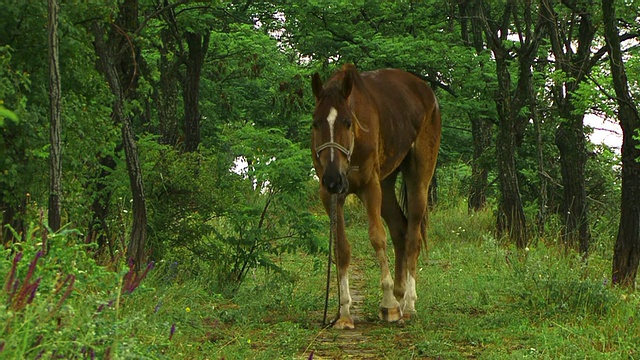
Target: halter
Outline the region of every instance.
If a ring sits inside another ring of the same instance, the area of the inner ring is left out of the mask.
[[[338,150],[346,155],[349,163],[355,146],[355,131],[352,130],[351,133],[352,139],[350,148],[348,149],[342,145],[336,142],[330,141],[325,143],[321,145],[316,148],[316,154],[317,158],[320,158],[320,152],[325,149],[329,148],[333,148]],[[352,110],[352,115],[355,122],[364,132],[369,132],[369,129],[364,128],[360,123],[357,117]]]
[[[316,155],[318,159],[320,156],[320,152],[325,149],[330,148],[334,148],[345,154],[349,163],[351,158],[355,144],[355,135],[353,131],[351,131],[352,138],[351,145],[349,149],[338,143],[331,141],[325,143],[321,145],[316,148]]]

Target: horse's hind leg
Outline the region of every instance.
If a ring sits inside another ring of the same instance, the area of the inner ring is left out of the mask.
[[[422,239],[421,225],[426,211],[427,201],[427,189],[425,185],[413,184],[415,180],[405,179],[409,196],[407,196],[408,207],[407,216],[407,232],[405,244],[405,252],[404,265],[401,269],[397,267],[397,272],[404,272],[404,274],[398,274],[399,277],[406,276],[404,294],[400,302],[404,317],[408,318],[415,313],[415,303],[417,299],[416,286],[416,274],[417,262],[421,247]],[[400,295],[400,289],[396,289],[396,293]]]
[[[404,214],[395,194],[395,188],[397,176],[397,172],[382,180],[382,216],[387,224],[394,245],[395,259],[395,272],[394,295],[396,299],[400,300],[404,298],[406,287],[407,272],[405,255],[406,253],[407,218]]]
[[[400,305],[393,293],[394,287],[394,282],[389,269],[389,264],[386,249],[386,233],[382,221],[381,214],[382,192],[378,178],[374,177],[358,195],[364,204],[367,212],[369,223],[369,235],[371,243],[375,251],[380,267],[381,280],[380,281],[383,293],[383,298],[380,305],[379,312],[379,319],[392,322],[400,320],[402,316]]]
[[[416,286],[416,274],[417,262],[422,243],[426,243],[423,232],[427,225],[428,216],[427,209],[429,186],[435,169],[440,136],[439,126],[436,131],[432,128],[427,129],[433,131],[424,131],[419,135],[410,152],[401,167],[407,193],[407,220],[408,220],[405,252],[406,270],[407,277],[404,298],[400,302],[405,318],[409,318],[415,311],[415,303],[417,299]]]

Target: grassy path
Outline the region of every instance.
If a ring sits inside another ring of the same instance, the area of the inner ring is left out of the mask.
[[[351,330],[336,330],[331,327],[321,330],[316,339],[308,347],[314,351],[313,360],[336,359],[380,359],[380,350],[374,343],[370,334],[370,330],[376,326],[377,322],[367,315],[364,308],[364,297],[363,292],[367,285],[366,281],[363,274],[361,260],[354,258],[350,267],[350,284],[352,300],[351,312],[354,318],[355,329]],[[332,307],[334,308],[333,316],[335,317],[337,313],[336,305]],[[336,298],[336,294],[332,294],[332,297]],[[333,314],[330,309],[329,316]]]
[[[175,288],[158,287],[158,292],[136,293],[137,300],[127,305],[124,317],[133,319],[147,316],[142,341],[148,341],[155,355],[149,358],[170,359],[308,359],[313,350],[313,359],[587,359],[640,359],[640,296],[609,287],[606,280],[610,270],[610,252],[594,252],[586,264],[577,256],[563,254],[551,239],[539,239],[530,249],[519,251],[495,238],[488,230],[494,224],[491,215],[469,216],[465,209],[436,212],[432,218],[429,256],[421,256],[419,264],[417,314],[404,324],[381,322],[377,316],[380,298],[379,271],[362,219],[351,218],[348,234],[352,247],[351,286],[356,329],[352,330],[323,329],[321,325],[326,275],[324,254],[284,254],[275,260],[288,272],[283,275],[261,271],[253,271],[234,298],[213,297],[200,280],[174,283]],[[334,293],[330,301],[329,316],[336,316],[337,300]],[[165,339],[173,323],[177,329],[171,341]],[[164,302],[158,313],[153,310],[160,299]],[[159,338],[166,340],[156,345]]]

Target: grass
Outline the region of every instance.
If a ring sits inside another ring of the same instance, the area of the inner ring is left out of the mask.
[[[527,251],[519,251],[491,235],[493,219],[490,213],[467,214],[464,204],[435,211],[431,218],[429,253],[421,257],[419,266],[417,315],[404,325],[377,322],[379,271],[368,240],[364,218],[358,214],[358,204],[351,204],[348,213],[349,234],[365,288],[359,290],[365,297],[361,317],[372,323],[360,327],[368,339],[356,348],[375,351],[381,358],[506,359],[518,358],[553,359],[597,358],[626,359],[640,358],[640,296],[608,286],[610,260],[602,257],[605,252],[594,254],[586,264],[576,256],[563,254],[553,243],[540,239]],[[159,263],[133,292],[125,292],[127,267],[114,273],[96,265],[87,255],[85,246],[69,246],[58,246],[40,259],[28,284],[42,278],[32,301],[18,309],[12,309],[7,287],[0,292],[3,307],[0,311],[0,358],[52,358],[56,356],[83,358],[216,359],[306,359],[311,351],[327,345],[319,344],[324,296],[324,259],[308,254],[283,254],[274,259],[287,271],[282,274],[253,269],[233,298],[225,298],[212,290],[211,281],[215,274],[200,273],[194,278],[187,264]],[[15,278],[24,280],[39,248],[36,235],[32,244],[21,244],[23,256],[17,267]],[[0,265],[0,273],[8,274],[15,254],[7,250]],[[66,297],[61,282],[69,274],[75,275],[74,291]],[[330,351],[338,358],[347,358],[343,350],[335,345]],[[61,245],[73,237],[61,236],[53,240]],[[339,337],[342,332],[326,330],[332,336]]]

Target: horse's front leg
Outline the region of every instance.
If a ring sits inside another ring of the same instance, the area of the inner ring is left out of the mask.
[[[339,317],[334,324],[334,328],[341,329],[354,329],[354,322],[350,312],[350,308],[352,301],[349,288],[348,269],[351,257],[351,247],[347,240],[344,225],[344,209],[345,196],[338,196],[337,206],[335,210],[337,219],[336,230],[337,234],[336,245],[334,251],[334,258],[338,268],[340,312]],[[328,214],[331,218],[331,195],[325,191],[321,191],[321,196]]]
[[[382,193],[379,180],[375,177],[359,194],[366,208],[369,224],[369,235],[370,241],[374,249],[379,263],[381,279],[380,283],[383,293],[383,297],[379,309],[379,319],[392,322],[402,319],[402,311],[399,303],[394,295],[394,282],[390,272],[386,248],[387,238],[383,224],[381,215]]]

